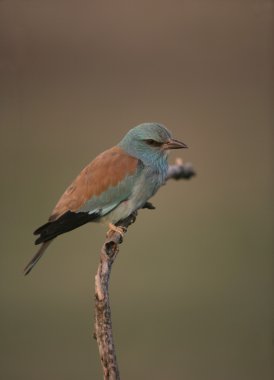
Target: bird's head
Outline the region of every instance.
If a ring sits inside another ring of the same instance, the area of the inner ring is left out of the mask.
[[[130,130],[124,137],[118,145],[131,155],[140,159],[145,163],[150,163],[158,159],[166,158],[168,153],[172,149],[176,149],[187,148],[187,145],[180,141],[172,138],[170,131],[160,124],[156,123],[143,123]]]

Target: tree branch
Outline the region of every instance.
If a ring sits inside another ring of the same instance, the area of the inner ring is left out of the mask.
[[[95,278],[95,328],[94,337],[97,341],[100,357],[104,375],[104,380],[119,380],[120,378],[114,343],[113,336],[112,327],[111,312],[109,294],[109,284],[111,269],[119,251],[119,246],[122,242],[122,237],[119,232],[111,231],[108,234],[100,252],[100,261]],[[177,159],[175,165],[170,165],[168,170],[167,179],[188,179],[195,175],[194,171],[191,164],[185,164],[179,159]],[[128,227],[135,222],[137,215],[137,211],[136,211],[123,221],[117,223],[124,231],[125,234]],[[143,208],[154,209],[154,206],[148,201]]]
[[[183,164],[183,163],[182,159],[178,158],[177,158],[174,165],[169,165],[167,177],[166,180],[173,179],[177,180],[182,179],[189,179],[196,175],[196,173],[191,163],[189,163]]]

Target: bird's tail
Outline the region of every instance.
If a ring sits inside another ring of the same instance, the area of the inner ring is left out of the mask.
[[[38,251],[27,265],[24,270],[24,274],[26,275],[31,271],[34,266],[39,260],[41,258],[45,251],[48,247],[50,243],[51,243],[53,239],[47,241],[42,244]]]

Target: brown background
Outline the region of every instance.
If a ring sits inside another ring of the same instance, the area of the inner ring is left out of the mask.
[[[272,103],[271,91],[273,3],[268,0],[115,1],[10,1],[0,1],[0,17],[1,219],[1,353],[0,378],[6,380],[13,379],[98,379],[102,377],[96,345],[92,338],[93,310],[93,282],[105,229],[97,225],[88,225],[57,240],[29,277],[22,277],[22,269],[34,252],[32,231],[45,221],[61,193],[82,167],[101,151],[115,144],[129,128],[143,121],[156,121],[166,124],[176,137],[189,145],[190,150],[177,153],[195,164],[199,176],[189,182],[169,182],[153,199],[157,211],[143,211],[127,236],[113,270],[111,289],[114,329],[122,379],[254,380],[271,380],[272,280],[273,224],[271,198],[271,144]]]

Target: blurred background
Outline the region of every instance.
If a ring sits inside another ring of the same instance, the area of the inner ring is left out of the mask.
[[[111,299],[115,340],[122,379],[267,380],[272,379],[273,285],[273,222],[272,149],[273,105],[271,72],[273,68],[273,3],[269,0],[216,1],[212,0],[158,1],[44,1],[38,0],[2,1],[0,5],[0,116],[1,120],[0,155],[1,179],[1,317],[1,354],[0,377],[5,380],[24,379],[101,379],[102,375],[96,343],[92,338],[94,279],[100,249],[107,231],[100,225],[87,225],[57,239],[30,276],[24,277],[21,271],[35,252],[32,231],[46,221],[58,198],[82,167],[103,150],[117,143],[130,128],[144,121],[160,121],[191,148],[177,154],[195,165],[198,175],[190,181],[170,181],[153,199],[156,211],[142,210],[137,221],[130,229],[113,268],[111,283]]]

